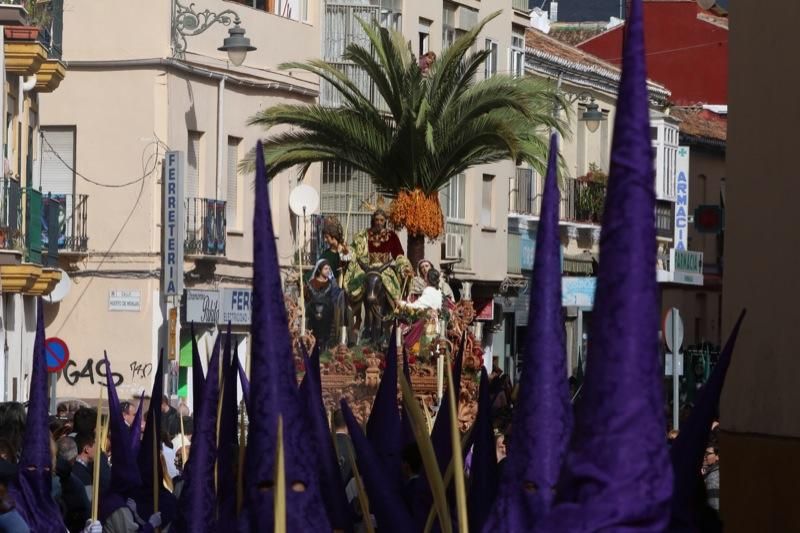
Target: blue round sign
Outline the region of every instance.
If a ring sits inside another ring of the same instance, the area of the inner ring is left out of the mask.
[[[69,360],[69,350],[65,342],[58,338],[54,337],[45,340],[45,351],[47,371],[51,373],[55,373],[60,371],[65,367]]]

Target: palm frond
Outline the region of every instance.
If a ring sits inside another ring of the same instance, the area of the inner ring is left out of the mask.
[[[449,182],[451,177],[474,166],[511,159],[528,161],[538,172],[543,172],[547,158],[547,141],[551,129],[566,135],[568,127],[559,110],[568,108],[552,83],[498,75],[479,81],[482,68],[489,54],[487,50],[473,51],[478,36],[489,21],[498,16],[497,12],[484,19],[450,46],[424,75],[420,69],[405,38],[401,34],[358,19],[369,44],[349,44],[342,58],[370,81],[368,86],[330,63],[321,60],[283,64],[282,68],[299,69],[319,77],[341,94],[343,105],[335,109],[317,105],[279,105],[255,114],[249,123],[265,127],[264,152],[270,177],[298,166],[302,176],[313,163],[335,161],[369,174],[378,190],[391,197],[403,190],[420,189],[427,194],[434,193]],[[250,156],[239,165],[242,170],[253,170]]]

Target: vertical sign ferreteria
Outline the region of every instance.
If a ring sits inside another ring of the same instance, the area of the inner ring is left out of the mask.
[[[180,151],[168,151],[165,157],[165,173],[163,181],[163,194],[162,198],[163,208],[162,239],[162,296],[179,296],[183,290],[183,251],[184,227],[184,198],[183,193],[185,164],[184,153]]]

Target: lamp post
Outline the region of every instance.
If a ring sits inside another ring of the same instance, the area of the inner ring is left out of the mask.
[[[226,52],[231,63],[237,66],[242,64],[248,52],[256,49],[245,36],[245,30],[241,25],[241,20],[235,11],[228,9],[215,13],[207,9],[203,11],[195,11],[193,3],[186,7],[178,0],[174,0],[172,18],[172,45],[173,57],[183,59],[187,48],[186,38],[198,35],[206,31],[210,27],[217,23],[227,26],[234,25],[229,30],[229,36],[223,40],[223,45],[217,49]]]

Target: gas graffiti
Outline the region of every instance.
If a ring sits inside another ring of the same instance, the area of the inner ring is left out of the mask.
[[[61,376],[69,386],[75,386],[87,380],[93,385],[96,384],[103,386],[107,385],[107,377],[105,363],[104,359],[96,360],[89,358],[82,366],[71,359],[62,371],[58,375],[60,380]],[[124,381],[122,374],[112,371],[111,376],[115,386],[121,385]]]

